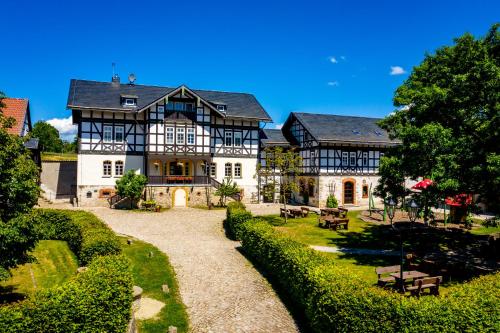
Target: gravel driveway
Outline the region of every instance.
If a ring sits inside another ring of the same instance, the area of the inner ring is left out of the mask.
[[[143,213],[122,211],[105,208],[91,208],[90,210],[107,223],[115,232],[132,236],[152,244],[168,255],[177,275],[182,299],[186,306],[190,318],[191,330],[195,332],[298,332],[298,328],[287,310],[266,280],[256,271],[250,262],[236,249],[239,243],[228,240],[225,236],[222,226],[225,210],[212,211],[188,208],[177,208],[161,213]]]

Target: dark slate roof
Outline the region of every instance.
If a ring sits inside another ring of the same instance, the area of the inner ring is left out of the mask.
[[[264,129],[262,130],[261,141],[262,145],[265,146],[269,145],[274,146],[290,146],[290,144],[283,134],[283,132],[279,129]]]
[[[319,142],[344,143],[359,143],[372,144],[391,145],[399,143],[390,139],[387,132],[379,127],[377,123],[381,118],[375,118],[347,116],[325,114],[298,113],[291,113],[296,117],[313,137]]]
[[[139,110],[145,107],[176,89],[176,88],[154,86],[122,84],[114,84],[110,82],[102,82],[71,79],[67,105],[68,108],[89,108],[122,111],[130,111]],[[271,121],[270,117],[253,95],[245,93],[224,92],[203,90],[191,90],[196,94],[208,102],[215,104],[225,104],[227,107],[226,117],[232,117],[254,119],[265,121]],[[121,103],[120,97],[124,95],[133,95],[138,96],[136,107],[124,107]]]
[[[27,149],[34,150],[38,150],[39,148],[39,139],[37,138],[30,138],[29,140],[24,143],[24,145]]]

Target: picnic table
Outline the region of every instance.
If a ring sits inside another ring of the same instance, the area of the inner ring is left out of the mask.
[[[417,270],[413,270],[411,271],[403,271],[403,278],[401,282],[401,279],[400,272],[395,272],[390,274],[390,276],[394,277],[396,281],[396,285],[399,286],[403,285],[402,286],[404,287],[404,285],[407,280],[411,280],[411,282],[412,282],[417,279],[426,278],[424,277],[429,277],[429,274],[423,272],[415,271]]]
[[[291,215],[295,218],[300,217],[302,217],[302,210],[300,209],[294,208],[290,208],[289,211]]]

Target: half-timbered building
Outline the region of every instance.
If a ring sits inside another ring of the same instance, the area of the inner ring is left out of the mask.
[[[257,181],[255,174],[258,160],[260,124],[272,120],[252,94],[189,89],[184,85],[174,88],[121,83],[116,75],[111,82],[101,82],[81,80],[71,80],[67,105],[72,110],[73,122],[78,125],[78,157],[77,198],[80,204],[96,204],[99,200],[113,195],[115,181],[129,169],[148,176],[148,194],[163,205],[172,206],[207,204],[207,188],[217,187],[224,178],[232,178],[242,190],[243,201],[257,194]]]
[[[289,142],[291,146],[295,146],[303,160],[302,174],[296,178],[301,192],[294,194],[295,200],[317,206],[325,206],[327,197],[331,194],[335,196],[341,205],[368,205],[370,188],[376,187],[379,179],[378,170],[380,158],[388,148],[397,144],[389,138],[387,133],[376,124],[381,119],[323,114],[299,113],[293,112],[288,117],[281,130],[283,135]],[[275,137],[275,141],[281,141],[280,136],[275,133],[270,136]]]

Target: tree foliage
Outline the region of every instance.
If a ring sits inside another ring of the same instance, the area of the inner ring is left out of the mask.
[[[226,206],[227,197],[230,197],[239,193],[241,191],[240,190],[236,183],[231,180],[230,178],[225,178],[222,182],[218,189],[216,190],[215,195],[219,196],[219,202],[220,206]]]
[[[287,202],[290,198],[291,192],[299,192],[299,187],[294,178],[296,176],[301,174],[302,170],[302,159],[296,151],[292,149],[285,150],[281,147],[274,147],[265,149],[265,165],[260,167],[258,171],[265,175],[274,174],[278,174],[279,176],[280,191],[285,211]],[[287,220],[287,216],[285,213],[285,221]]]
[[[38,168],[31,158],[29,151],[23,146],[23,139],[15,135],[11,135],[7,133],[7,128],[10,128],[14,123],[14,119],[5,117],[1,111],[0,114],[0,221],[6,221],[22,213],[27,212],[36,204],[39,192],[38,179]],[[0,103],[2,98],[3,94],[0,94]]]
[[[416,178],[421,177],[432,178],[436,183],[436,190],[443,195],[452,195],[460,193],[476,193],[492,202],[497,202],[500,190],[500,34],[496,23],[484,38],[475,39],[470,33],[456,39],[454,45],[442,47],[433,54],[428,54],[420,65],[414,68],[407,80],[396,91],[393,104],[399,109],[380,122],[381,127],[387,130],[392,138],[400,140],[402,144],[391,151],[382,158],[379,171],[382,178],[376,192],[384,197],[387,193],[398,197],[404,194],[402,186],[404,177]]]
[[[48,123],[43,121],[39,121],[35,123],[31,132],[31,136],[39,139],[39,142],[43,150],[47,152],[56,152],[58,153],[63,152],[64,144],[60,137],[59,132],[55,127]]]
[[[117,194],[123,197],[129,197],[131,200],[131,202],[137,202],[140,198],[144,190],[145,185],[147,184],[147,177],[141,174],[136,174],[135,170],[128,170],[122,177],[116,181]]]

